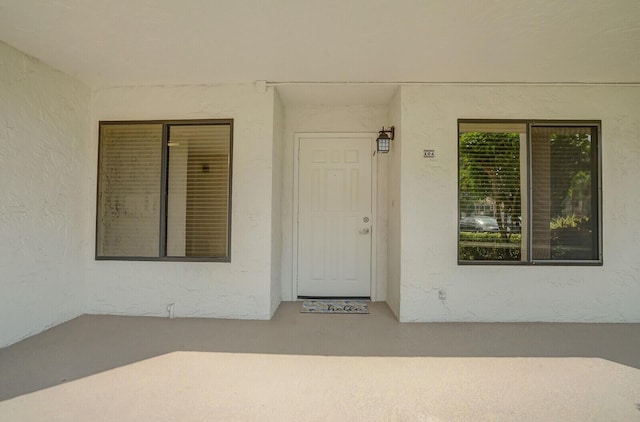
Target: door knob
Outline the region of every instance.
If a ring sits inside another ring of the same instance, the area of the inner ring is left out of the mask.
[[[367,234],[371,231],[370,230],[369,228],[366,228],[362,229],[358,232],[361,234]]]

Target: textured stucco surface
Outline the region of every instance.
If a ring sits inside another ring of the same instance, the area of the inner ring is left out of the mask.
[[[636,185],[640,175],[640,90],[639,86],[511,85],[403,85],[387,105],[288,104],[279,100],[274,88],[259,84],[120,87],[92,91],[82,83],[0,42],[0,238],[0,348],[82,313],[169,316],[167,306],[173,303],[175,316],[268,319],[281,301],[293,299],[293,193],[295,134],[302,132],[376,132],[383,125],[396,125],[396,138],[388,155],[376,157],[378,170],[377,272],[376,299],[386,301],[401,321],[535,321],[640,322],[640,267],[638,256],[640,201]],[[604,265],[595,267],[537,266],[457,266],[457,118],[520,119],[602,119],[603,239]],[[94,261],[98,120],[195,119],[199,118],[234,118],[234,148],[231,263]],[[422,149],[435,149],[437,158],[428,160],[422,157]]]
[[[86,231],[88,227],[89,217],[85,206],[88,193],[86,181],[89,126],[90,89],[72,78],[0,42],[0,190],[2,194],[0,204],[0,348],[46,328],[74,317],[83,312],[85,295],[84,280],[84,249],[87,245]]]
[[[400,317],[401,321],[533,321],[640,322],[640,267],[637,247],[640,236],[640,197],[636,186],[640,176],[640,114],[640,87],[500,86],[492,87],[454,86],[402,87],[401,193],[402,280]],[[456,262],[457,240],[457,118],[546,119],[602,119],[603,240],[604,266],[459,266]],[[422,158],[422,149],[436,149],[436,158],[429,160]]]
[[[273,152],[272,185],[273,189],[272,200],[271,229],[271,307],[270,311],[272,316],[277,309],[281,301],[282,257],[282,240],[283,236],[281,212],[282,212],[282,203],[283,187],[282,178],[284,154],[284,108],[277,91],[274,95],[273,143]]]
[[[141,87],[124,87],[94,91],[92,124],[96,127],[99,120],[131,120],[215,118],[234,119],[231,263],[96,261],[89,257],[87,284],[88,294],[87,313],[168,316],[167,305],[174,304],[175,316],[268,319],[272,313],[271,295],[272,175],[274,93],[272,88],[261,90],[253,84],[227,86]],[[92,173],[90,197],[95,198],[95,173],[98,138],[92,139]],[[93,240],[96,234],[92,228],[85,236]],[[95,204],[88,214],[95,217]]]
[[[389,109],[390,123],[395,126],[395,139],[392,143],[392,147],[388,155],[388,172],[386,184],[388,191],[388,242],[387,246],[388,254],[388,269],[387,302],[394,314],[399,318],[400,312],[401,282],[401,213],[401,162],[403,142],[401,90],[399,88],[391,101]]]

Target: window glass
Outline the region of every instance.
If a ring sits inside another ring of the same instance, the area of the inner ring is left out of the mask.
[[[592,146],[597,134],[594,127],[581,127],[533,126],[531,132],[532,180],[532,237],[533,245],[532,254],[534,260],[582,260],[597,259],[598,255],[594,212],[597,208],[597,194],[592,183],[594,164]]]
[[[100,142],[96,256],[100,258],[119,259],[202,259],[229,261],[232,121],[212,121],[200,122],[180,121],[166,123],[128,122],[102,122],[100,126]]]
[[[595,124],[555,123],[551,124],[476,122],[460,122],[459,127],[459,262],[489,261],[494,262],[576,262],[600,260],[599,219],[597,135],[599,126]]]
[[[523,184],[525,173],[521,171],[524,154],[524,139],[526,128],[523,124],[516,125],[484,124],[468,125],[462,125],[459,140],[459,181],[460,185],[459,256],[461,260],[519,261],[526,257],[523,252],[522,219],[523,210],[522,201],[526,194]]]
[[[167,255],[172,256],[226,256],[228,252],[228,212],[229,190],[230,129],[228,125],[191,125],[187,126],[172,126],[169,130],[169,163]]]
[[[101,256],[154,257],[159,255],[160,182],[162,153],[162,125],[156,124],[115,124],[101,127],[100,136],[97,240],[97,254]]]

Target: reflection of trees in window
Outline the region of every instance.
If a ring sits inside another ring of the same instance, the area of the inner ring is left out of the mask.
[[[551,160],[551,214],[555,216],[574,214],[579,217],[590,214],[591,188],[591,143],[590,136],[584,133],[576,133],[574,134],[552,134],[550,138]]]
[[[516,133],[502,133],[470,132],[460,135],[460,177],[461,211],[468,215],[490,215],[496,218],[503,236],[507,238],[521,213],[520,172],[520,136]]]
[[[587,261],[599,260],[601,256],[598,227],[599,215],[597,140],[599,124],[538,124],[531,122],[506,123],[480,122],[460,122],[459,151],[459,215],[460,219],[459,260],[521,260],[526,262],[550,260]],[[481,228],[472,228],[462,219],[468,216],[489,216],[496,219],[499,230],[485,230]]]
[[[597,239],[592,212],[598,208],[592,203],[597,196],[591,183],[595,160],[593,159],[592,138],[596,136],[594,127],[571,127],[537,126],[532,128],[532,162],[534,174],[533,185],[533,194],[534,204],[545,204],[544,209],[541,205],[533,209],[533,259],[572,260],[594,259],[594,255],[597,251]]]

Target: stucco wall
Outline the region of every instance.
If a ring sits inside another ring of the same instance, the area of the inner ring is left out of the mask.
[[[637,186],[640,175],[640,87],[574,86],[406,86],[402,88],[401,185],[402,198],[401,219],[402,280],[400,319],[404,321],[531,321],[640,322],[640,262],[637,255],[640,233],[640,197]],[[603,241],[604,263],[602,267],[566,266],[457,266],[457,118],[588,119],[602,119]],[[436,149],[436,159],[423,159],[422,149]]]
[[[233,159],[231,263],[197,262],[161,262],[95,261],[90,249],[87,280],[88,298],[87,313],[168,316],[167,305],[174,304],[175,317],[208,317],[268,319],[272,310],[271,286],[272,170],[274,106],[273,88],[261,89],[252,84],[228,86],[126,87],[99,90],[94,93],[92,125],[90,198],[95,198],[95,175],[98,139],[97,130],[99,120],[191,119],[210,118],[234,119]],[[94,243],[95,230],[91,229],[85,236]],[[91,219],[95,218],[95,204],[88,213]]]
[[[283,182],[282,178],[284,161],[284,108],[276,91],[274,97],[273,141],[273,160],[272,183],[273,188],[272,203],[271,228],[272,244],[271,257],[272,255],[271,266],[272,270],[271,277],[271,315],[273,315],[281,301],[282,256],[282,220],[281,216],[282,208]]]
[[[293,196],[294,174],[294,145],[296,133],[330,132],[335,133],[376,133],[388,120],[388,107],[372,105],[368,106],[349,105],[331,106],[309,105],[285,105],[285,130],[283,186],[282,205],[283,239],[282,270],[282,300],[297,300],[292,295],[292,286],[294,275],[292,274],[293,238]],[[386,258],[377,260],[377,300],[386,300],[386,279],[387,275]],[[378,210],[379,216],[386,216],[386,199],[378,195],[378,202],[383,208]],[[386,157],[378,158],[378,167],[386,167]],[[377,227],[381,231],[386,230],[386,222],[382,221],[380,225],[385,227]],[[386,238],[386,234],[377,233],[378,238]],[[387,252],[384,250],[376,252],[376,256]]]
[[[2,195],[0,202],[0,324],[0,348],[83,313],[84,295],[84,252],[88,243],[85,235],[89,220],[85,206],[88,192],[86,183],[89,124],[88,114],[91,96],[89,88],[68,76],[0,42],[0,191]]]
[[[403,143],[401,90],[399,88],[389,105],[390,123],[395,126],[395,137],[388,154],[388,176],[386,181],[388,193],[388,242],[387,246],[388,256],[388,270],[387,303],[396,316],[400,317],[401,275],[401,229],[402,225],[401,216],[401,163]]]

